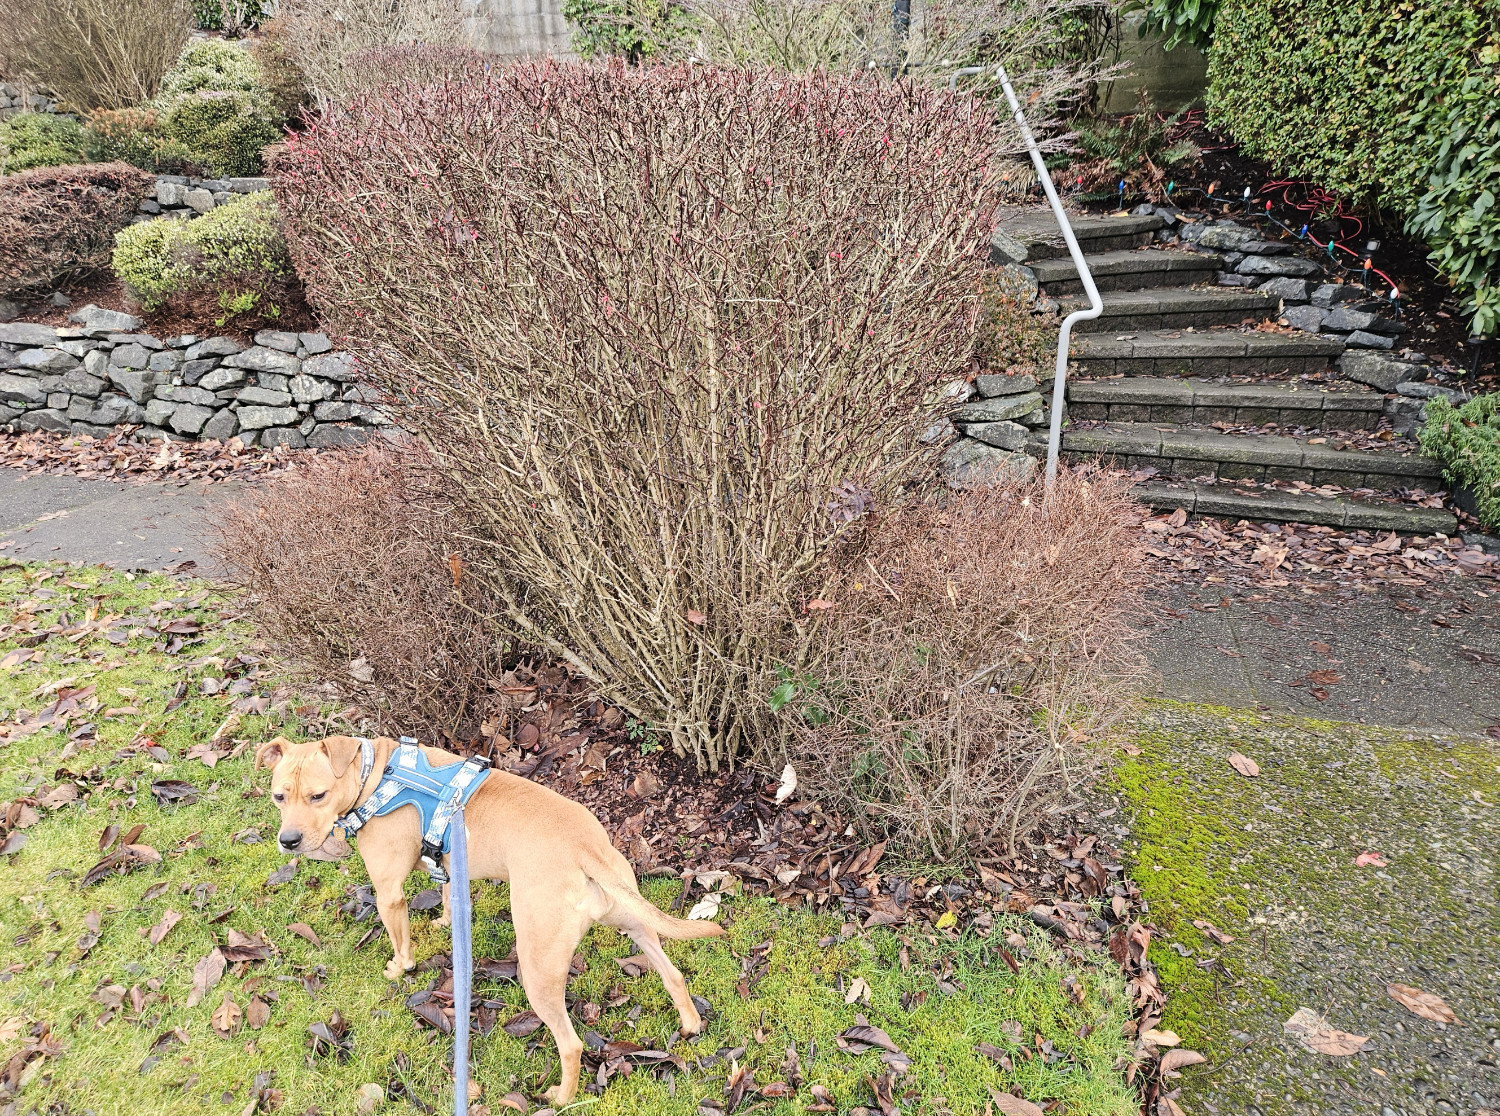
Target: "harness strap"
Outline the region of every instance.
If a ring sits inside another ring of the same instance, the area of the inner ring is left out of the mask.
[[[363,825],[381,812],[401,790],[400,784],[383,782],[367,800],[338,819],[334,824],[345,830],[346,838],[354,836]],[[360,783],[363,790],[374,768],[374,742],[367,738],[356,738],[361,746],[361,764]],[[415,745],[419,743],[413,738],[403,737],[398,741],[402,745]]]
[[[480,757],[469,757],[464,763],[450,784],[446,796],[438,803],[426,832],[423,837],[421,858],[434,882],[441,884],[449,881],[448,875],[441,865],[443,846],[455,815],[460,812],[469,786],[486,772],[489,766],[488,761]]]

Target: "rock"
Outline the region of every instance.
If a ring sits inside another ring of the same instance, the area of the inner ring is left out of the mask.
[[[72,397],[70,393],[63,391],[50,391],[46,398],[46,406],[51,409],[67,409],[71,404]]]
[[[1027,481],[1036,474],[1037,461],[1024,453],[1011,452],[987,445],[975,439],[965,438],[954,443],[943,455],[942,466],[948,476],[950,486],[957,488],[986,487]]]
[[[380,399],[380,393],[370,385],[364,384],[359,384],[345,390],[342,397],[346,401],[360,403],[378,403]]]
[[[79,323],[89,331],[122,332],[132,333],[140,329],[143,323],[142,319],[128,314],[99,307],[90,303],[79,311],[69,315],[69,320]]]
[[[67,354],[81,359],[99,346],[99,342],[92,340],[59,340],[54,346]]]
[[[132,343],[119,346],[110,353],[110,366],[114,368],[120,368],[144,370],[149,368],[152,353],[143,346]]]
[[[30,377],[8,373],[0,373],[0,401],[39,404],[45,403],[47,393],[39,381]]]
[[[1398,385],[1395,389],[1398,394],[1405,397],[1426,400],[1441,398],[1456,406],[1469,401],[1473,396],[1460,390],[1447,388],[1440,385],[1424,382],[1406,382]]]
[[[1255,230],[1233,225],[1216,225],[1212,226],[1195,226],[1198,230],[1196,234],[1190,237],[1184,231],[1184,238],[1194,241],[1203,247],[1213,249],[1246,251],[1245,246],[1262,240],[1260,234]]]
[[[257,374],[256,381],[258,386],[274,391],[289,393],[289,376],[273,373],[262,372]]]
[[[1300,303],[1309,301],[1312,284],[1306,280],[1287,277],[1278,277],[1259,284],[1258,290],[1269,293],[1287,303]]]
[[[101,426],[112,426],[124,424],[138,424],[146,419],[144,408],[137,402],[119,395],[109,395],[101,398],[84,421]]]
[[[380,408],[356,404],[351,407],[352,415],[354,420],[378,426],[390,425],[392,421]]]
[[[198,381],[198,386],[211,392],[229,388],[237,388],[245,383],[245,373],[236,367],[221,366],[204,375]]]
[[[1348,284],[1338,284],[1326,283],[1318,286],[1311,294],[1311,300],[1314,305],[1330,308],[1341,302],[1354,301],[1359,301],[1366,297],[1365,292]]]
[[[218,411],[205,423],[200,432],[200,438],[221,441],[225,441],[234,436],[238,429],[238,418],[235,413],[226,409]]]
[[[1029,267],[1013,263],[1007,263],[991,269],[990,275],[999,277],[992,289],[1003,296],[1012,298],[1028,306],[1038,297],[1040,287],[1034,273]]]
[[[156,200],[159,205],[165,207],[175,207],[185,204],[186,187],[181,184],[164,180],[158,180],[156,190]]]
[[[1303,277],[1320,274],[1322,270],[1321,265],[1305,258],[1294,256],[1271,258],[1260,256],[1248,256],[1235,267],[1236,274],[1258,276],[1280,276]]]
[[[1323,327],[1326,311],[1313,305],[1301,304],[1286,307],[1280,316],[1280,321],[1292,327],[1310,332],[1316,332]]]
[[[1425,415],[1426,401],[1398,396],[1386,400],[1385,413],[1390,419],[1393,431],[1399,435],[1412,434],[1422,426]]]
[[[173,372],[180,368],[184,362],[183,354],[178,351],[165,351],[152,354],[148,362],[149,370],[157,372]]]
[[[1237,274],[1230,271],[1220,271],[1216,273],[1217,285],[1244,288],[1248,288],[1254,286],[1256,282],[1255,276]]]
[[[242,404],[278,407],[285,406],[293,401],[293,397],[287,392],[273,390],[257,386],[248,386],[240,389],[236,396]]]
[[[260,372],[285,372],[293,374],[301,370],[301,362],[291,354],[260,346],[257,346],[225,358],[223,366],[252,370]]]
[[[104,390],[107,384],[106,379],[90,374],[84,369],[75,369],[64,374],[62,378],[62,388],[74,395],[81,395],[91,398],[97,398]]]
[[[1029,254],[1029,247],[1022,241],[1001,228],[996,228],[992,238],[992,252],[991,259],[998,263],[1024,264]]]
[[[215,417],[216,412],[210,408],[191,403],[178,404],[170,418],[170,427],[179,434],[195,435],[204,430],[209,420]]]
[[[1328,311],[1325,317],[1325,324],[1327,329],[1340,332],[1346,332],[1370,329],[1376,320],[1376,315],[1364,311],[1354,310],[1346,306],[1339,306]]]
[[[180,404],[158,397],[147,402],[145,406],[145,420],[148,425],[160,427],[164,425]]]
[[[109,353],[102,350],[95,350],[85,354],[83,361],[83,369],[90,375],[100,378],[108,377]]]
[[[109,370],[109,380],[114,383],[136,403],[143,403],[151,397],[154,392],[157,374],[149,372],[111,366]]]
[[[209,357],[227,357],[243,352],[246,347],[232,338],[224,337],[211,337],[188,346],[185,356],[186,361],[193,361]]]
[[[166,339],[164,343],[167,348],[184,350],[201,340],[195,335],[182,335]]]
[[[960,428],[963,433],[988,445],[1007,450],[1017,450],[1022,449],[1030,432],[1028,428],[1015,422],[1003,421],[1002,422],[963,424]]]
[[[141,213],[152,215],[157,215],[161,214],[163,210],[161,205],[153,199],[147,198],[140,202],[138,208]]]
[[[271,330],[263,330],[255,334],[254,341],[256,345],[295,354],[299,344],[299,335],[295,333]]]
[[[1379,349],[1393,349],[1393,342],[1392,338],[1364,331],[1355,331],[1345,338],[1345,344],[1352,348]]]
[[[50,297],[49,302],[55,307],[60,308],[64,308],[71,305],[72,301],[70,297],[60,291],[54,291]]]
[[[189,384],[196,384],[209,372],[218,366],[218,360],[214,358],[196,360],[187,360],[181,368],[181,375],[184,381]]]
[[[296,422],[299,416],[296,407],[256,406],[240,407],[237,413],[241,430],[258,430],[276,426],[285,426]]]
[[[11,300],[0,298],[0,323],[8,323],[19,317],[22,311],[21,305]]]
[[[264,430],[260,439],[260,443],[263,447],[273,449],[279,446],[285,446],[296,449],[305,448],[308,444],[306,439],[298,429],[292,428],[278,427]]]
[[[994,398],[1034,391],[1037,385],[1036,377],[1029,374],[1012,375],[1008,374],[987,374],[976,377],[975,382],[979,395],[985,398]]]
[[[1426,367],[1401,360],[1393,356],[1382,353],[1349,351],[1337,358],[1336,366],[1345,378],[1374,388],[1383,392],[1392,392],[1401,384],[1412,381],[1425,379],[1429,373]]]
[[[354,381],[358,375],[355,358],[349,352],[335,352],[310,357],[304,362],[301,370],[307,374],[346,383]]]
[[[216,203],[211,191],[200,187],[189,189],[183,194],[182,202],[199,214],[206,214],[214,208]]]
[[[0,403],[0,427],[7,426],[25,412],[18,406],[13,406],[9,404]]]
[[[958,409],[952,417],[955,423],[977,423],[996,422],[1019,418],[1041,407],[1042,403],[1041,396],[1033,391],[1019,395],[972,402]]]
[[[177,403],[193,403],[201,406],[216,407],[220,404],[215,393],[198,386],[184,384],[157,388],[156,398],[167,399]]]
[[[15,428],[21,431],[44,431],[62,433],[70,432],[72,424],[66,413],[49,409],[27,411],[12,422]]]
[[[17,367],[30,369],[38,373],[63,373],[81,366],[80,360],[59,349],[50,348],[23,349],[17,356]]]
[[[305,374],[300,374],[291,380],[289,386],[292,398],[299,403],[317,403],[329,397],[336,390],[332,384]]]
[[[324,334],[303,332],[298,334],[299,343],[304,352],[310,356],[329,352],[332,348],[332,344],[329,338]]]
[[[353,416],[353,405],[347,402],[339,401],[318,403],[314,409],[314,416],[318,421],[335,422],[349,421]]]
[[[39,346],[54,345],[59,340],[58,331],[53,327],[34,323],[20,322],[0,324],[0,343],[24,346]]]
[[[237,178],[229,178],[222,180],[225,188],[231,192],[245,194],[265,191],[271,188],[270,179],[263,177],[241,177]]]

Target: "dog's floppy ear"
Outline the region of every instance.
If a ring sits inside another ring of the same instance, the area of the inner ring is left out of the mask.
[[[286,749],[293,743],[284,737],[279,736],[269,741],[261,744],[256,750],[254,767],[258,768],[262,766],[272,768],[281,759]]]
[[[335,777],[339,778],[343,776],[361,751],[360,742],[355,738],[344,736],[333,736],[322,740],[322,749],[328,758]]]

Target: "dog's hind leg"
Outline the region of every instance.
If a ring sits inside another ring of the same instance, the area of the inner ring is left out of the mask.
[[[511,909],[516,932],[519,978],[532,1009],[550,1031],[557,1046],[561,1063],[561,1082],[545,1092],[549,1103],[560,1107],[573,1101],[579,1087],[583,1045],[577,1035],[567,1010],[566,991],[573,956],[593,920],[591,914],[575,905],[578,895],[565,888],[518,888],[513,880]]]
[[[626,925],[618,928],[632,939],[660,976],[679,1015],[681,1032],[685,1036],[697,1035],[702,1029],[702,1019],[689,993],[684,978],[663,950],[659,936],[653,929],[639,925]]]

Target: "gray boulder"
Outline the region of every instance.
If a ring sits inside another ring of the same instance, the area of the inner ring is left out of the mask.
[[[158,427],[164,426],[169,418],[179,405],[169,400],[157,397],[147,402],[145,406],[145,420],[148,425]]]
[[[1008,451],[991,446],[972,438],[964,438],[953,444],[943,455],[941,464],[951,486],[957,488],[985,487],[1024,482],[1031,479],[1036,473],[1037,463],[1035,459],[1023,453]]]
[[[38,373],[62,373],[81,366],[81,360],[59,349],[53,348],[35,348],[23,350],[17,355],[17,366],[33,370]]]
[[[296,407],[256,406],[248,406],[239,408],[237,413],[241,430],[259,430],[275,426],[285,426],[297,422],[299,416]]]
[[[1391,337],[1360,330],[1349,334],[1345,339],[1345,344],[1352,348],[1377,349],[1393,349],[1393,341]]]
[[[65,412],[49,409],[27,411],[12,422],[15,428],[21,431],[44,431],[62,433],[71,432],[72,423]]]
[[[176,403],[188,403],[215,408],[219,402],[215,394],[198,386],[188,385],[175,385],[168,387],[158,387],[156,393],[157,397],[170,400]]]
[[[1036,378],[1028,374],[1015,375],[1003,374],[987,374],[976,377],[975,382],[979,395],[986,398],[993,398],[1020,394],[1025,392],[1034,391],[1037,386]]]
[[[1014,422],[1004,421],[1001,422],[965,424],[959,428],[963,433],[988,445],[1002,449],[1013,451],[1022,449],[1030,432],[1028,428]]]
[[[184,358],[182,352],[169,350],[161,352],[153,353],[149,359],[148,366],[151,371],[162,373],[175,372],[184,364]]]
[[[272,330],[262,330],[255,334],[254,340],[256,345],[269,348],[287,353],[295,354],[300,342],[298,333]]]
[[[292,398],[299,403],[317,403],[331,396],[336,390],[332,384],[305,374],[300,374],[290,380],[289,387]]]
[[[1314,305],[1330,308],[1341,302],[1359,301],[1366,297],[1365,292],[1358,288],[1348,284],[1338,284],[1326,283],[1318,286],[1312,293],[1311,300]]]
[[[215,417],[215,411],[209,408],[190,403],[185,403],[176,406],[170,417],[170,427],[179,434],[190,435],[199,434],[211,419]]]
[[[952,417],[955,423],[980,423],[997,422],[1021,418],[1040,408],[1042,404],[1041,396],[1033,391],[1018,395],[970,402],[957,410]]]
[[[316,448],[328,448],[365,444],[373,435],[373,431],[366,427],[338,425],[334,424],[319,424],[307,438],[307,445]]]
[[[228,357],[244,351],[246,347],[234,339],[226,337],[210,337],[189,346],[185,353],[185,360],[192,361],[209,357]]]
[[[83,421],[102,426],[112,426],[124,424],[138,424],[144,422],[146,417],[144,409],[140,404],[131,399],[116,395],[109,395],[100,398],[89,414],[83,418]]]
[[[323,333],[314,333],[305,332],[297,334],[301,348],[308,356],[326,353],[332,349],[332,344],[329,338]]]
[[[105,389],[107,382],[104,378],[89,374],[85,369],[75,369],[64,374],[61,381],[61,388],[73,394],[82,395],[92,398],[97,398]]]
[[[294,355],[261,346],[257,346],[225,358],[223,362],[225,366],[263,372],[284,372],[291,374],[301,371],[301,363]]]
[[[1324,326],[1324,320],[1327,312],[1319,307],[1307,304],[1287,306],[1280,315],[1280,321],[1295,328],[1315,333]]]
[[[0,373],[0,401],[38,404],[45,403],[47,392],[39,381],[30,377],[8,373]]]
[[[260,439],[260,445],[266,448],[273,449],[280,446],[296,449],[305,448],[308,444],[306,439],[298,429],[292,428],[279,427],[263,430]]]
[[[235,367],[222,366],[201,377],[197,385],[202,389],[212,392],[239,387],[245,383],[246,377],[243,371]]]
[[[314,409],[314,417],[321,422],[342,422],[350,420],[353,416],[353,404],[341,401],[318,403]]]
[[[354,381],[358,375],[355,358],[348,352],[333,352],[310,357],[303,363],[302,371],[307,374],[346,383]]]
[[[42,346],[55,344],[59,339],[57,330],[50,326],[25,322],[0,323],[0,343],[22,346]]]
[[[1289,256],[1272,258],[1261,256],[1248,256],[1236,265],[1234,269],[1237,274],[1252,276],[1278,276],[1305,277],[1320,274],[1322,269],[1318,263],[1301,257]]]
[[[1425,379],[1430,373],[1425,366],[1403,361],[1391,355],[1374,352],[1348,351],[1336,360],[1336,367],[1345,378],[1385,392],[1395,391],[1399,385],[1412,381]]]
[[[238,400],[243,404],[279,407],[290,403],[294,400],[289,392],[274,390],[258,386],[248,386],[240,389],[237,395]]]
[[[111,352],[109,362],[111,367],[144,370],[149,368],[152,354],[143,346],[133,343],[118,346]]]
[[[199,433],[201,438],[219,441],[226,441],[235,435],[238,429],[238,419],[235,413],[226,409],[217,411],[204,425]]]
[[[111,366],[109,370],[109,379],[128,395],[132,401],[142,404],[153,395],[156,382],[157,374],[152,372]]]
[[[110,310],[90,304],[69,315],[69,320],[80,324],[90,332],[117,332],[134,333],[143,325],[143,319],[122,312]]]

